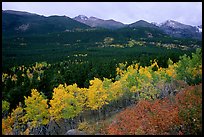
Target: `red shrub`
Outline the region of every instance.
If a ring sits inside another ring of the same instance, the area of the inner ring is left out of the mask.
[[[137,105],[131,108],[129,108],[122,112],[116,117],[116,121],[115,121],[109,126],[108,130],[110,134],[161,134],[168,131],[170,127],[177,125],[179,125],[180,121],[178,114],[178,107],[171,103],[168,99],[163,99],[165,100],[157,100],[153,102],[149,102],[144,100],[140,101]]]
[[[188,87],[183,91],[176,95],[176,97],[169,98],[165,98],[161,100],[156,100],[152,102],[147,101],[143,100],[139,101],[134,107],[128,108],[120,113],[116,116],[115,121],[112,122],[107,129],[108,134],[119,134],[117,135],[127,134],[171,134],[171,132],[181,125],[191,125],[191,129],[189,130],[188,134],[194,133],[195,134],[201,131],[202,127],[201,118],[202,113],[200,108],[202,104],[202,99],[201,97],[202,91],[201,85]],[[176,134],[183,134],[186,132],[178,130]],[[194,118],[194,122],[193,127],[190,119]],[[188,114],[186,115],[183,114]]]

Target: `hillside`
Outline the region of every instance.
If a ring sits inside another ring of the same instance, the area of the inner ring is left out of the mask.
[[[114,30],[116,31],[124,28],[130,31],[134,31],[137,27],[137,29],[141,28],[156,29],[166,35],[177,38],[191,38],[201,40],[202,38],[202,25],[198,26],[192,26],[183,24],[172,20],[168,20],[160,24],[154,23],[148,23],[147,21],[141,20],[135,22],[130,24],[124,24],[120,22],[116,21],[112,19],[108,20],[101,19],[96,17],[87,17],[83,15],[80,15],[73,18],[70,18],[66,16],[59,16],[55,15],[47,17],[39,15],[32,13],[17,11],[7,10],[3,11],[2,9],[2,30],[3,36],[15,36],[19,35],[21,36],[31,34],[39,35],[42,34],[47,34],[55,32],[57,33],[74,31],[95,30],[104,30],[102,29]]]
[[[140,20],[136,22],[128,25],[128,27],[135,28],[143,27],[152,28],[159,28],[151,23],[149,23],[143,20]]]
[[[182,38],[185,37],[185,38],[189,38],[202,39],[202,34],[199,30],[198,27],[194,26],[187,25],[180,23],[176,21],[171,20],[167,20],[167,21],[161,24],[160,25],[160,29],[164,31],[167,34],[171,36]]]
[[[76,21],[68,17],[64,16],[50,16],[48,17],[42,16],[35,14],[31,14],[26,12],[10,11],[2,11],[2,30],[3,36],[12,35],[19,35],[36,34],[40,35],[41,34],[46,34],[56,32],[62,32],[69,31],[77,29],[86,29],[91,27]]]

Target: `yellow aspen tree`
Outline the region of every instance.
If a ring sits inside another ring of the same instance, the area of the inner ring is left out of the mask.
[[[25,103],[26,107],[24,108],[26,112],[26,113],[23,119],[25,123],[29,122],[31,128],[34,128],[39,126],[48,124],[50,116],[48,110],[47,99],[44,99],[43,95],[40,94],[36,89],[32,89],[31,92],[31,96],[25,97]]]
[[[49,111],[51,115],[52,119],[57,120],[63,119],[67,119],[72,118],[78,115],[82,110],[84,103],[85,98],[82,96],[84,96],[83,92],[84,91],[79,88],[78,88],[76,84],[71,85],[67,86],[66,83],[64,87],[61,83],[57,88],[54,89],[53,96],[50,102],[51,108],[50,106]]]
[[[86,96],[86,90],[85,88],[81,88],[77,87],[77,86],[76,82],[75,84],[67,86],[65,84],[65,89],[67,93],[72,95],[73,97],[71,101],[73,102],[70,102],[73,107],[74,105],[74,111],[73,111],[76,115],[83,111],[84,105],[85,105],[85,101],[87,97]]]
[[[67,93],[64,89],[63,85],[61,84],[56,88],[54,88],[54,90],[52,98],[49,103],[51,107],[49,108],[49,112],[51,116],[52,119],[57,120],[61,119],[63,117],[62,114],[63,110],[65,107],[65,100],[66,100],[65,98],[67,97]]]
[[[87,106],[88,107],[92,109],[90,110],[96,110],[102,107],[103,105],[108,104],[107,98],[108,100],[108,96],[107,89],[106,91],[103,87],[103,83],[100,79],[96,78],[93,79],[95,80],[90,80],[90,85],[88,90],[87,95],[88,100],[86,104]]]
[[[116,81],[110,85],[109,91],[109,95],[108,100],[111,101],[116,100],[123,95],[122,85],[120,81]]]

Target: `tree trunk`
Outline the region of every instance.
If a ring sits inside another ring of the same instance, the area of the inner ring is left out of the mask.
[[[61,128],[58,123],[54,120],[53,120],[59,129],[61,129]],[[55,130],[56,134],[57,132],[57,135],[60,133]],[[53,128],[55,129],[55,127]]]
[[[106,113],[107,115],[106,109],[107,111],[106,107],[106,105],[102,111],[103,119],[103,121],[106,117]]]
[[[101,116],[101,108],[99,108],[98,111],[98,120],[100,120]]]

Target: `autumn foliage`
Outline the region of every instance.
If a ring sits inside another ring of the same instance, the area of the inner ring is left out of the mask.
[[[202,132],[202,111],[201,113],[202,107],[202,85],[188,87],[182,91],[174,97],[162,99],[162,100],[158,99],[151,102],[146,100],[142,100],[136,105],[123,111],[119,114],[116,117],[107,129],[108,134],[115,134],[119,135],[130,134],[132,135],[137,134],[153,135],[160,134],[201,134]]]
[[[91,79],[89,88],[80,88],[75,84],[71,85],[61,84],[54,88],[51,100],[46,99],[46,96],[35,89],[31,89],[31,95],[25,98],[24,105],[20,105],[9,114],[5,113],[9,110],[9,102],[3,101],[2,130],[3,134],[29,134],[31,129],[49,125],[53,121],[67,120],[72,119],[80,115],[85,111],[98,112],[100,116],[108,111],[100,112],[105,107],[109,105],[111,110],[114,107],[118,108],[126,106],[134,102],[138,102],[138,104],[131,108],[127,109],[117,116],[116,120],[112,123],[108,129],[108,134],[177,134],[177,129],[179,134],[195,134],[200,133],[201,125],[201,111],[202,107],[201,98],[201,85],[193,87],[188,87],[186,90],[179,93],[174,97],[175,93],[175,89],[169,88],[165,88],[165,84],[170,85],[174,82],[179,80],[191,85],[201,83],[202,71],[202,54],[201,49],[198,49],[195,54],[192,54],[192,58],[185,56],[181,57],[181,59],[178,63],[174,63],[169,59],[168,68],[159,67],[155,59],[150,66],[141,66],[137,63],[126,67],[127,63],[120,63],[116,70],[118,75],[114,80],[105,78],[101,80],[98,78]],[[40,77],[43,72],[42,68],[44,64],[37,64],[33,69],[38,72]],[[2,82],[3,82],[10,77],[16,82],[18,78],[15,75],[11,76],[3,73],[2,78]],[[31,81],[33,79],[29,68],[26,73]],[[164,92],[167,93],[162,100],[160,94]],[[180,90],[177,86],[177,92]]]
[[[24,115],[23,120],[26,124],[29,120],[30,122],[30,127],[36,127],[42,125],[46,125],[49,121],[49,114],[48,110],[47,99],[44,99],[43,95],[40,94],[36,89],[32,89],[31,93],[31,97],[25,98],[25,103],[26,107],[24,108],[26,112],[25,117]]]

